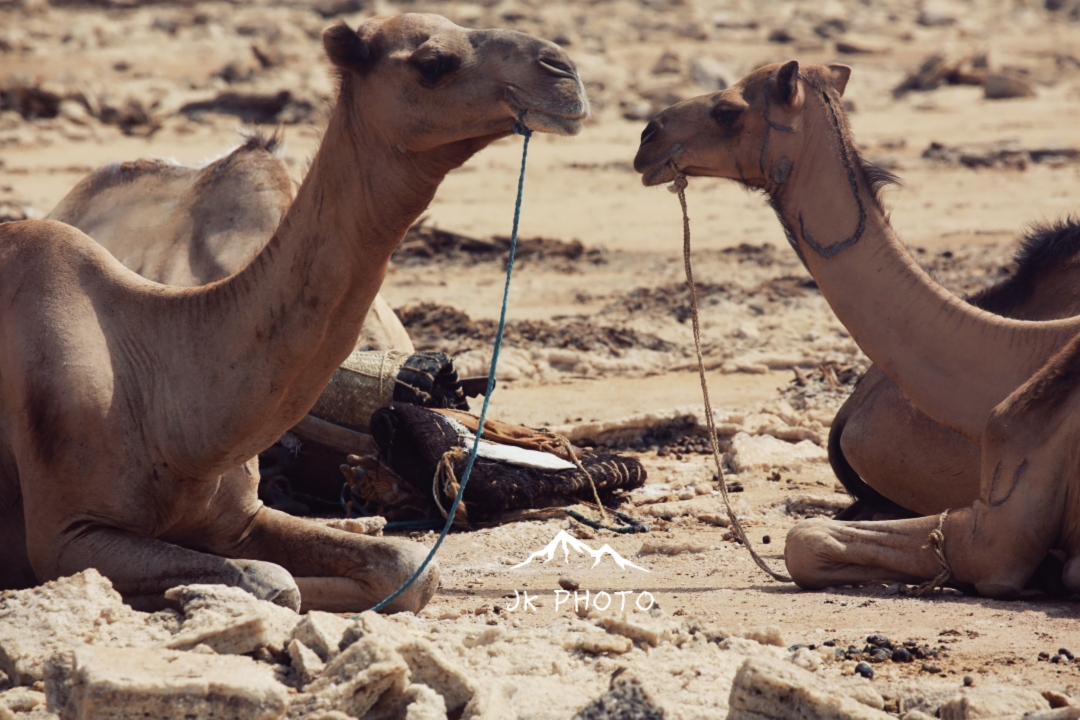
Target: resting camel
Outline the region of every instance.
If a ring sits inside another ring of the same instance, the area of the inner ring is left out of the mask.
[[[83,178],[46,217],[79,228],[116,256],[126,267],[157,283],[185,287],[206,285],[238,272],[258,254],[286,214],[293,200],[293,184],[283,163],[275,154],[280,138],[254,135],[230,153],[202,167],[188,167],[160,159],[110,163]],[[362,329],[356,349],[414,352],[414,347],[403,325],[380,294],[376,296]]]
[[[574,134],[587,114],[587,101],[573,65],[559,46],[518,32],[463,29],[438,16],[412,14],[367,20],[355,31],[341,24],[323,33],[324,50],[340,76],[340,89],[320,148],[291,206],[265,247],[238,273],[203,287],[179,288],[152,283],[126,268],[91,238],[69,225],[47,220],[0,225],[0,588],[24,587],[94,566],[136,607],[154,607],[168,588],[189,582],[234,585],[285,606],[340,610],[368,608],[394,589],[417,568],[427,549],[415,543],[335,531],[261,506],[255,493],[259,474],[249,461],[304,416],[353,347],[396,245],[432,198],[444,175],[521,122],[535,131]],[[388,610],[417,610],[438,587],[439,570],[433,565]]]
[[[727,90],[683,101],[663,111],[645,128],[635,163],[646,185],[662,184],[683,175],[729,178],[767,194],[793,246],[837,316],[863,350],[923,413],[973,443],[980,451],[980,487],[977,499],[944,515],[877,522],[803,520],[788,533],[785,555],[788,570],[800,587],[815,588],[880,580],[956,582],[993,598],[1016,595],[1051,550],[1066,558],[1061,580],[1071,592],[1080,591],[1080,496],[1076,491],[1080,459],[1075,451],[1080,383],[1080,318],[1031,323],[994,315],[948,293],[920,268],[894,233],[876,191],[893,177],[861,161],[840,101],[851,71],[844,65],[802,67],[795,61],[761,68]]]
[[[980,449],[957,433],[937,423],[921,412],[877,366],[870,366],[832,422],[828,443],[829,459],[835,474],[857,501],[835,516],[843,520],[938,514],[951,507],[971,505],[979,496]],[[1016,274],[966,299],[970,304],[996,314],[1022,320],[1051,320],[1080,315],[1080,295],[1077,291],[1077,279],[1080,275],[1080,225],[1073,220],[1034,229],[1027,234],[1015,258]]]

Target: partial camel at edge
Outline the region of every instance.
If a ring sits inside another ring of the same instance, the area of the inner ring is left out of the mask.
[[[856,500],[834,517],[839,520],[883,519],[938,514],[950,508],[970,505],[978,498],[980,485],[980,449],[962,436],[924,415],[880,368],[872,364],[837,413],[829,431],[828,458],[838,479]],[[1042,321],[1080,316],[1080,221],[1072,219],[1032,228],[1024,237],[1014,259],[1015,273],[965,299],[971,304],[992,313],[1013,319]]]
[[[1080,458],[1076,450],[1080,422],[1080,318],[1034,322],[1001,317],[967,303],[941,288],[912,258],[891,227],[877,191],[893,177],[861,160],[840,100],[852,71],[845,65],[801,66],[794,61],[760,68],[727,90],[687,100],[662,111],[644,130],[635,163],[646,185],[663,184],[683,175],[727,178],[766,193],[791,243],[836,314],[865,353],[927,417],[959,434],[980,450],[979,497],[942,515],[875,522],[805,520],[789,530],[785,551],[787,568],[799,586],[809,589],[877,581],[956,583],[991,597],[1016,596],[1051,552],[1066,558],[1060,579],[1070,592],[1080,592]],[[889,489],[900,496],[908,490],[903,486]]]
[[[159,607],[168,588],[189,583],[224,583],[296,609],[362,610],[387,596],[415,571],[427,551],[417,543],[345,533],[262,507],[257,497],[258,472],[250,460],[304,416],[353,347],[395,249],[448,172],[522,122],[534,131],[575,134],[589,110],[573,63],[557,45],[515,31],[462,29],[437,15],[370,18],[355,31],[341,24],[323,33],[324,48],[340,76],[340,90],[321,146],[282,223],[255,258],[235,275],[196,289],[154,284],[131,271],[80,230],[51,220],[0,225],[0,588],[22,588],[94,566],[136,607]],[[387,611],[419,610],[438,587],[439,569],[434,563]]]
[[[255,133],[226,155],[196,168],[157,158],[109,163],[81,179],[45,218],[72,225],[96,240],[127,267],[151,281],[181,287],[197,287],[221,280],[243,269],[265,246],[293,202],[294,186],[284,162],[276,155],[282,139],[278,134],[266,136]],[[416,351],[402,323],[379,293],[366,317],[355,349],[412,352]]]

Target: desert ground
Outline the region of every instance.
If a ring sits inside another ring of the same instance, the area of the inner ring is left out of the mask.
[[[432,638],[474,638],[462,655],[477,677],[514,683],[520,717],[568,718],[605,690],[612,672],[629,666],[668,717],[724,717],[734,668],[699,658],[680,663],[673,645],[638,643],[626,654],[562,649],[558,663],[529,654],[605,614],[579,618],[557,592],[562,577],[594,592],[650,592],[665,623],[693,621],[786,648],[803,644],[822,659],[819,675],[871,685],[894,715],[917,688],[1007,685],[1080,702],[1080,666],[1057,651],[1080,648],[1077,604],[1033,595],[1010,601],[989,600],[946,589],[926,598],[909,597],[899,584],[805,592],[767,578],[725,528],[704,433],[681,255],[681,219],[676,198],[661,188],[645,189],[630,165],[647,118],[670,103],[729,85],[760,65],[794,58],[804,63],[844,62],[854,69],[845,99],[857,142],[866,157],[897,174],[903,183],[885,190],[894,226],[919,260],[952,292],[969,293],[1008,276],[1017,240],[1031,223],[1054,221],[1080,208],[1080,3],[1049,0],[939,2],[744,0],[483,0],[479,2],[316,0],[186,2],[0,0],[0,214],[7,220],[44,216],[86,172],[112,161],[156,156],[194,165],[224,153],[254,128],[284,133],[283,156],[298,182],[315,150],[334,87],[318,41],[320,31],[338,19],[354,25],[375,14],[433,11],[467,27],[507,27],[552,39],[572,54],[593,103],[593,115],[578,137],[535,136],[530,146],[521,223],[524,244],[509,299],[509,332],[489,415],[505,421],[557,429],[577,441],[610,444],[643,461],[649,484],[630,496],[626,511],[651,525],[648,534],[616,535],[559,518],[451,534],[439,554],[443,586],[423,614],[396,621]],[[847,498],[825,460],[823,446],[833,414],[869,362],[836,319],[789,247],[766,200],[725,181],[691,179],[688,193],[706,364],[737,512],[766,561],[782,570],[785,532],[805,516],[833,513]],[[418,347],[453,353],[462,376],[485,373],[504,277],[504,246],[492,241],[489,251],[402,245],[381,292],[404,319]],[[513,136],[488,148],[447,178],[423,220],[424,225],[483,240],[509,235],[522,140]],[[512,569],[564,529],[596,548],[605,543],[648,572],[557,558]],[[874,634],[940,651],[927,660],[875,663],[873,681],[852,677],[857,658],[834,655]],[[946,73],[923,72],[924,88],[894,91],[936,54]],[[987,75],[1009,77],[1017,97],[995,98]],[[526,590],[541,597],[536,610],[506,609]]]

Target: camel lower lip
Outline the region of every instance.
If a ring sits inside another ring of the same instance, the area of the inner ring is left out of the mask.
[[[648,169],[642,173],[642,180],[644,185],[649,187],[666,183],[672,181],[675,177],[675,172],[666,164],[661,164]]]

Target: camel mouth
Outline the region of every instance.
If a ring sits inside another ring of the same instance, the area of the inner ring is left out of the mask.
[[[579,81],[577,81],[577,98],[562,98],[543,104],[524,101],[510,89],[507,93],[507,99],[519,122],[532,131],[572,136],[578,134],[582,129],[584,120],[590,116],[589,104]]]
[[[667,161],[655,165],[642,171],[642,182],[644,186],[650,187],[671,182],[676,178],[676,172]]]

